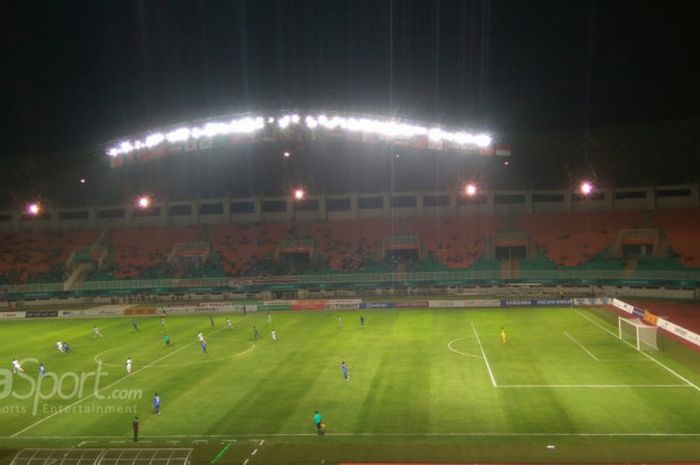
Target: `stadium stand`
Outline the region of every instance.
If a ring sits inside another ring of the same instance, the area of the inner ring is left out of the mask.
[[[392,234],[392,221],[384,219],[365,219],[356,221],[352,220],[310,224],[304,227],[305,232],[318,244],[319,251],[331,271],[349,271],[360,270],[371,271],[366,268],[377,260],[384,239]]]
[[[60,281],[65,280],[65,262],[75,248],[88,246],[99,236],[99,231],[91,229],[83,230],[57,231],[35,231],[9,232],[0,234],[0,280],[13,283]]]
[[[215,252],[218,256],[220,261],[219,266],[228,275],[251,275],[266,274],[266,268],[269,268],[269,258],[273,253],[277,244],[289,236],[290,224],[263,224],[261,225],[216,225],[211,227],[209,231],[209,239]]]
[[[623,277],[633,277],[637,271],[681,271],[700,266],[700,243],[695,239],[700,227],[700,209],[643,212],[538,213],[504,217],[496,215],[433,216],[396,219],[383,218],[231,225],[214,225],[89,229],[51,232],[25,231],[0,233],[0,283],[19,284],[30,282],[65,282],[71,269],[70,263],[95,263],[86,280],[223,277],[228,276],[266,276],[278,274],[314,274],[360,272],[469,270],[474,271],[500,271],[503,277],[518,277],[521,272],[561,269],[614,272]],[[515,236],[526,250],[523,255],[503,257],[494,252],[504,240]],[[636,253],[634,247],[641,247],[642,253]]]
[[[434,217],[414,218],[409,220],[408,227],[410,233],[419,236],[422,242],[435,262],[440,263],[454,269],[469,267],[477,261],[484,251],[489,238],[502,227],[500,218],[495,216],[470,216],[466,217]]]
[[[157,277],[165,275],[168,273],[166,260],[168,255],[176,244],[186,242],[193,242],[199,239],[201,232],[200,227],[183,227],[174,226],[159,228],[125,228],[111,230],[105,244],[111,249],[114,267],[111,272],[115,278]]]
[[[595,258],[608,247],[614,244],[620,230],[639,228],[644,225],[644,214],[640,212],[594,212],[589,213],[543,213],[520,216],[518,223],[520,228],[528,233],[534,240],[538,247],[542,249],[557,265],[571,267],[578,266]]]
[[[654,224],[663,229],[673,252],[678,255],[678,259],[682,265],[693,267],[700,267],[700,241],[698,241],[698,231],[700,231],[700,210],[696,209],[684,209],[680,210],[659,210],[654,212],[653,219]]]

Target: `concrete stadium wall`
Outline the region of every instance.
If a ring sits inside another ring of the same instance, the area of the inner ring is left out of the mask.
[[[475,199],[467,199],[455,192],[441,191],[436,192],[354,193],[339,195],[310,195],[304,204],[299,204],[288,197],[263,197],[196,200],[167,203],[156,201],[149,211],[143,212],[130,205],[120,205],[83,208],[50,209],[37,218],[29,218],[21,211],[0,211],[0,230],[10,231],[33,230],[67,230],[80,228],[129,227],[152,227],[174,225],[215,224],[242,224],[272,222],[340,220],[374,218],[403,218],[424,216],[518,214],[549,212],[556,213],[577,212],[645,210],[700,207],[700,190],[698,185],[689,185],[609,189],[600,189],[590,198],[582,198],[576,191],[564,190],[523,191],[485,191]],[[344,202],[349,208],[337,209],[329,208],[333,202]],[[315,208],[307,208],[310,203]]]

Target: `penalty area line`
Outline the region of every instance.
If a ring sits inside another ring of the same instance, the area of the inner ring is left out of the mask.
[[[684,382],[691,387],[700,392],[700,387],[675,371],[669,367],[665,364],[643,351],[639,351],[642,355],[646,357],[660,366],[676,377]],[[612,336],[619,340],[621,339],[612,331],[599,323],[588,316],[575,309],[574,310],[577,314],[600,328]],[[636,350],[636,348],[626,341],[623,340],[624,343]]]
[[[597,357],[584,346],[577,340],[567,332],[565,330],[564,334],[585,352],[595,360],[595,361],[600,362],[600,359]]]
[[[477,341],[485,363],[493,387],[497,387],[497,383],[494,375],[484,350],[478,334],[477,330],[473,321],[472,320],[471,324]]]

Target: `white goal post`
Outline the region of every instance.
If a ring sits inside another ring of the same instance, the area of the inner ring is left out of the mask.
[[[643,323],[641,320],[634,318],[625,318],[618,316],[618,335],[621,340],[626,341],[630,341],[637,350],[641,351],[658,350],[657,335],[657,327]]]

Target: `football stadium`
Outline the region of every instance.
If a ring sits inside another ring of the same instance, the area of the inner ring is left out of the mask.
[[[178,460],[207,460],[281,462],[453,462],[466,459],[486,462],[689,461],[697,457],[700,431],[700,339],[695,304],[699,279],[697,233],[700,229],[697,185],[604,189],[584,180],[573,191],[487,191],[471,180],[458,190],[323,194],[296,185],[286,195],[168,201],[155,194],[137,195],[129,204],[62,209],[31,202],[24,210],[3,212],[3,359],[14,361],[4,372],[2,442],[14,464],[55,460],[68,449],[73,462],[126,450],[125,460]],[[273,115],[236,115],[152,131],[108,145],[105,151],[113,170],[147,170],[149,163],[185,164],[200,156],[272,151],[281,164],[293,155],[278,148],[295,140],[295,157],[311,156],[327,144],[396,159],[395,152],[407,157],[453,156],[508,158],[489,136],[361,115],[283,112]],[[138,416],[138,443],[132,434]]]
[[[12,96],[20,107],[0,139],[7,142],[0,166],[0,465],[517,464],[700,464],[700,189],[696,142],[700,108],[690,107],[693,91],[678,77],[679,94],[651,92],[680,64],[662,65],[677,28],[664,29],[655,20],[672,14],[669,24],[684,24],[674,9],[609,2],[555,2],[534,13],[530,5],[480,1],[295,2],[238,0],[227,2],[96,2],[80,8],[60,1],[46,10],[25,4],[8,7]],[[654,24],[656,48],[634,55],[648,30],[635,24]],[[636,68],[634,56],[665,68],[659,75]],[[633,70],[641,84],[626,86]],[[637,40],[617,38],[618,27]]]

